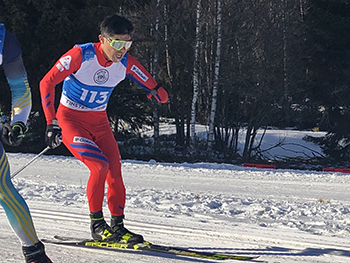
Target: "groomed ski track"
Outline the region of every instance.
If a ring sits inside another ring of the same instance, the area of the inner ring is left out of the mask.
[[[254,262],[320,262],[348,262],[350,254],[350,246],[341,246],[334,243],[328,238],[319,237],[310,241],[301,233],[296,236],[294,232],[289,235],[280,236],[272,229],[260,230],[247,225],[244,233],[240,230],[235,234],[235,226],[225,226],[219,220],[213,224],[217,226],[217,230],[211,229],[206,229],[206,223],[199,224],[190,220],[182,218],[188,222],[187,227],[175,224],[180,219],[162,218],[152,215],[147,215],[155,224],[151,224],[127,220],[126,224],[131,229],[144,234],[150,241],[169,245],[173,245],[206,251],[217,251],[223,253],[259,255],[259,259],[254,260]],[[208,260],[190,258],[152,253],[114,251],[92,250],[80,248],[70,248],[47,244],[47,251],[52,253],[57,262],[156,262],[211,262]],[[37,229],[42,237],[51,237],[58,233],[62,235],[77,236],[89,238],[89,222],[85,214],[43,209],[32,209],[32,215],[35,220]],[[13,237],[12,233],[5,230],[7,229],[3,210],[0,214],[2,240],[2,251],[11,250],[13,258],[5,262],[21,262],[21,255],[13,248],[18,246],[17,240],[10,241]],[[318,257],[317,261],[312,260]],[[320,260],[321,255],[324,259]],[[170,221],[173,225],[169,225]]]
[[[343,175],[305,171],[261,171],[231,166],[189,165],[179,165],[135,162],[126,162],[123,167],[127,194],[126,225],[130,230],[143,234],[148,241],[158,244],[192,248],[198,250],[245,255],[257,255],[261,256],[253,262],[287,263],[305,262],[312,263],[344,263],[350,261],[350,232],[349,191],[350,175]],[[15,183],[28,202],[38,234],[40,238],[50,238],[56,235],[77,236],[81,238],[90,238],[88,211],[85,193],[86,169],[72,158],[45,156],[34,164],[17,176]],[[54,263],[63,263],[165,262],[169,263],[190,262],[216,262],[211,260],[189,258],[177,256],[135,252],[129,253],[66,247],[47,244],[46,249]],[[0,255],[6,262],[23,263],[19,242],[10,229],[3,211],[0,207],[0,238],[1,246]],[[9,161],[13,172],[35,155],[10,154]],[[228,203],[231,197],[235,199],[233,204]],[[110,218],[105,206],[106,219]],[[309,214],[297,218],[296,214]],[[229,210],[219,209],[230,205]],[[317,198],[324,198],[324,201],[317,202]],[[263,189],[257,186],[259,181],[265,184],[260,184]],[[286,211],[277,209],[282,206]],[[311,200],[313,196],[314,200],[314,207]],[[228,190],[232,183],[232,191]],[[305,188],[313,190],[307,192]]]

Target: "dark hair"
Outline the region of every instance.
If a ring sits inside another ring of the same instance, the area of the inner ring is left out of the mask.
[[[101,22],[100,27],[100,31],[101,35],[105,35],[110,36],[118,34],[128,34],[130,35],[133,31],[134,28],[131,21],[124,17],[115,14],[107,17]]]

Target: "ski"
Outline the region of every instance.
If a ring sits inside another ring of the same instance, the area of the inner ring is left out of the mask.
[[[228,254],[224,254],[213,252],[206,252],[184,248],[179,248],[170,246],[158,245],[145,241],[142,243],[133,244],[119,243],[114,243],[91,240],[92,239],[85,239],[73,238],[61,236],[54,236],[54,239],[41,239],[45,243],[49,243],[59,245],[79,247],[87,248],[104,249],[114,250],[135,251],[152,252],[170,254],[178,256],[182,256],[215,260],[238,260],[247,261],[256,259],[259,256],[248,256]]]

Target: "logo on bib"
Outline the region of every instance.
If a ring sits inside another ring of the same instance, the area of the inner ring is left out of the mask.
[[[97,71],[94,75],[94,79],[95,83],[99,84],[99,85],[103,84],[107,82],[109,78],[109,72],[105,69],[101,69]]]

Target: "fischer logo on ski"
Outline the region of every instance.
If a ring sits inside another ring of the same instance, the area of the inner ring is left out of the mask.
[[[228,254],[224,254],[213,252],[206,252],[182,248],[160,245],[153,244],[145,240],[143,243],[132,244],[124,243],[118,243],[98,241],[87,239],[82,239],[70,237],[54,236],[54,239],[42,239],[43,242],[48,243],[59,245],[72,246],[86,248],[105,249],[112,250],[135,251],[152,252],[170,254],[178,256],[184,256],[189,257],[209,259],[216,260],[241,260],[245,261],[254,260],[260,256],[248,256]]]

